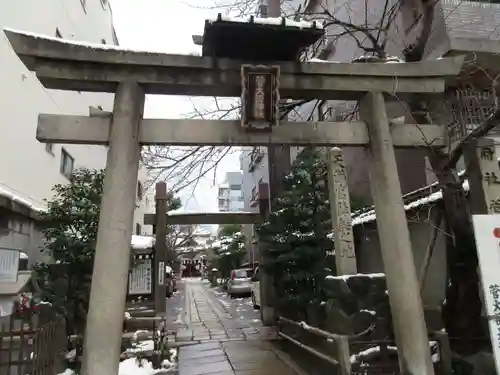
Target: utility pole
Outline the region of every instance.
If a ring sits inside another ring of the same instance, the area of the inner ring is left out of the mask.
[[[165,271],[167,252],[167,246],[166,242],[167,228],[166,218],[167,212],[167,188],[165,182],[158,182],[155,187],[156,213],[155,218],[156,216],[156,237],[154,258],[155,260],[155,287],[154,291],[155,299],[155,310],[157,317],[166,313],[166,294]]]
[[[268,153],[269,179],[269,198],[268,209],[272,210],[273,208],[271,204],[272,200],[279,195],[282,190],[282,179],[284,175],[290,168],[290,146],[283,146],[268,146]],[[270,326],[276,324],[276,314],[273,303],[274,299],[273,286],[272,278],[264,276],[262,272],[261,289],[261,317],[264,325]],[[280,0],[267,0],[267,15],[270,17],[281,17]],[[266,260],[260,248],[259,251],[260,264],[265,264]],[[264,214],[261,210],[261,214],[267,215],[267,210]],[[264,186],[259,186],[260,191]],[[261,192],[259,191],[259,197],[261,197]]]

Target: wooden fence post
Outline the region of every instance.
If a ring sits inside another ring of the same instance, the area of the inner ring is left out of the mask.
[[[340,370],[340,375],[351,375],[351,368],[350,351],[348,337],[342,336],[335,340],[335,344],[337,345],[337,353]]]
[[[439,349],[440,359],[441,375],[453,375],[452,364],[452,353],[450,347],[449,338],[447,332],[436,331],[434,334],[438,343]]]

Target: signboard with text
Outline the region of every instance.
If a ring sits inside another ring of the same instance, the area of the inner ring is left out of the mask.
[[[134,266],[129,274],[129,286],[128,295],[135,295],[152,294],[152,259],[144,259],[136,264]]]
[[[159,261],[158,266],[158,285],[164,285],[165,283],[165,273],[166,271],[165,264],[163,261]]]
[[[273,127],[278,125],[279,119],[279,110],[278,106],[279,102],[279,80],[280,70],[279,66],[249,65],[242,65],[241,69],[242,87],[242,111],[241,115],[242,127],[246,130],[271,131]]]
[[[498,272],[500,265],[500,214],[492,215],[473,215],[473,224],[474,228],[479,262],[481,273],[482,287],[484,294],[484,303],[489,326],[492,346],[495,362],[497,374],[500,374],[500,272]]]

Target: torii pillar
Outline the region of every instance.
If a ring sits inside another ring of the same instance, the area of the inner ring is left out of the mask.
[[[143,89],[135,82],[122,82],[118,87],[115,95],[105,175],[93,272],[89,308],[87,319],[82,368],[82,375],[105,375],[118,374],[119,364],[116,360],[120,355],[121,342],[130,257],[132,229],[136,198],[136,190],[140,155],[139,126],[142,119],[145,96]]]
[[[369,173],[371,189],[377,218],[377,226],[390,303],[401,374],[429,375],[434,373],[430,355],[429,342],[414,261],[410,237],[397,168],[393,140],[387,114],[384,96],[382,92],[367,92],[359,102],[361,118],[366,122],[370,136],[370,143],[367,149],[370,164]]]

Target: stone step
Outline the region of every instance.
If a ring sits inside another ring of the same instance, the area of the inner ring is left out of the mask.
[[[126,311],[130,314],[131,317],[153,317],[155,316],[155,312],[154,310],[146,309],[143,309],[139,310],[130,310]]]
[[[159,329],[163,326],[165,322],[165,317],[146,316],[141,317],[134,317],[125,320],[124,328],[126,332],[134,332],[138,330],[148,330]]]
[[[176,331],[176,342],[184,342],[193,341],[194,333],[195,332],[191,329],[187,328],[182,328]]]

